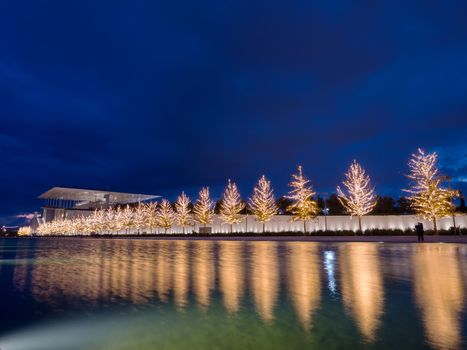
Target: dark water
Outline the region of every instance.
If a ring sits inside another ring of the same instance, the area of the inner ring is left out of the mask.
[[[445,244],[414,244],[271,242],[115,240],[95,239],[2,239],[0,243],[0,344],[1,350],[38,349],[50,350],[83,349],[325,349],[426,349],[467,348],[467,316],[465,311],[467,286],[467,245]]]

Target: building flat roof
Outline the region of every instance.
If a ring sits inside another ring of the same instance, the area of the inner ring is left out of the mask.
[[[60,187],[53,187],[39,196],[38,199],[55,199],[77,201],[86,201],[91,202],[104,201],[108,195],[110,203],[117,203],[121,204],[138,202],[153,199],[160,197],[156,195],[140,194],[117,192],[97,190]]]

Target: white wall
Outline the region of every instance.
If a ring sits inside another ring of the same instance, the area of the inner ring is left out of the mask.
[[[433,229],[433,224],[429,221],[420,219],[413,215],[370,215],[362,218],[362,230],[373,229],[413,229],[417,222],[422,222],[426,231]],[[266,232],[303,232],[303,222],[291,222],[291,216],[285,215],[276,215],[272,220],[266,223]],[[327,216],[327,227],[329,231],[336,231],[347,230],[358,231],[358,218],[347,216]],[[262,224],[256,221],[253,216],[244,217],[241,223],[233,225],[233,232],[262,232]],[[325,216],[319,216],[316,220],[307,222],[307,231],[311,232],[325,229]],[[223,224],[216,215],[212,228],[212,233],[230,233],[230,225]],[[451,216],[437,221],[438,228],[446,230],[453,226],[453,220]],[[455,216],[457,227],[467,228],[467,214]],[[174,227],[166,231],[169,233],[182,233],[182,228],[178,227]],[[188,227],[185,229],[188,234],[194,229],[198,233],[199,225],[195,225],[195,227]],[[160,234],[164,231],[159,229]]]

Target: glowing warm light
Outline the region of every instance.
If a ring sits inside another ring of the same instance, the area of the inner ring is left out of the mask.
[[[340,264],[343,300],[347,311],[352,315],[365,339],[370,342],[374,341],[376,337],[376,332],[380,324],[383,313],[384,297],[384,288],[382,274],[379,262],[378,247],[374,245],[357,244],[343,247],[339,253],[341,261]]]
[[[228,312],[237,312],[240,307],[240,302],[244,293],[244,268],[242,258],[243,258],[244,242],[237,242],[219,241],[219,269],[220,289],[223,295],[223,303]]]
[[[30,226],[22,226],[24,227],[20,227],[18,231],[18,236],[31,236],[32,234],[32,230]]]
[[[190,200],[188,196],[187,197],[183,191],[182,194],[177,198],[177,202],[175,204],[176,220],[177,224],[183,228],[183,232],[185,235],[185,227],[191,225],[191,211],[189,205],[190,207]]]
[[[412,209],[423,219],[431,220],[435,231],[437,231],[437,219],[447,216],[453,213],[454,207],[451,202],[451,198],[457,195],[457,191],[440,188],[443,178],[438,175],[437,160],[437,156],[436,152],[430,153],[426,153],[422,150],[418,148],[418,153],[413,154],[408,164],[410,169],[410,173],[408,177],[412,182],[410,189],[404,190],[410,194],[409,198]]]
[[[176,240],[174,246],[174,259],[173,278],[174,300],[175,305],[180,309],[185,308],[188,302],[189,282],[189,268],[188,245],[189,241],[184,241]]]
[[[213,259],[213,242],[207,241],[194,242],[194,250],[195,254],[193,258],[193,287],[195,295],[199,305],[204,308],[209,307],[211,294],[214,285],[215,275],[215,267],[212,263]]]
[[[277,214],[278,209],[270,183],[263,175],[259,180],[257,185],[254,189],[253,195],[249,202],[249,207],[254,216],[255,216],[256,220],[262,223],[262,232],[265,233],[265,223],[271,220],[274,215]]]
[[[377,201],[374,189],[370,184],[370,178],[362,167],[354,160],[345,176],[346,178],[343,182],[343,184],[346,189],[346,194],[338,185],[337,190],[338,198],[341,203],[346,209],[351,216],[357,216],[359,221],[359,231],[362,231],[361,217],[373,211]]]
[[[157,213],[157,204],[156,202],[152,202],[147,204],[146,204],[144,208],[145,212],[146,222],[146,227],[149,228],[151,235],[157,227],[158,226]]]
[[[172,284],[172,278],[171,280],[173,266],[171,258],[171,253],[173,242],[163,241],[158,241],[158,250],[155,256],[156,280],[156,284],[157,294],[159,298],[162,302],[167,302],[169,294]]]
[[[258,242],[252,246],[252,260],[251,285],[256,309],[265,322],[271,322],[274,318],[274,310],[278,295],[279,289],[279,275],[277,253],[277,242]]]
[[[321,289],[320,266],[317,253],[317,246],[306,243],[287,243],[287,248],[289,252],[287,255],[287,273],[288,289],[294,306],[299,319],[305,329],[310,329],[312,325],[312,317],[313,313],[319,306],[321,298]]]
[[[233,224],[241,223],[242,217],[240,213],[245,207],[245,204],[242,202],[241,197],[236,184],[229,179],[227,186],[223,195],[220,212],[220,216],[221,220],[225,223],[230,224],[230,232],[233,233]]]
[[[134,211],[127,205],[122,212],[121,219],[121,223],[126,232],[126,234],[129,234],[131,229],[135,227],[135,218]],[[100,225],[101,226],[103,230],[108,230],[108,220],[106,220],[105,215],[105,211],[104,213],[104,217],[101,222]],[[108,212],[112,209],[110,209],[106,212]]]
[[[422,313],[422,317],[428,340],[437,348],[444,349],[461,349],[461,315],[465,302],[465,294],[461,269],[463,269],[459,261],[454,247],[438,246],[424,246],[419,248],[413,256],[413,260],[414,272],[413,276],[415,297]]]
[[[307,231],[306,226],[306,221],[313,219],[317,216],[319,209],[316,201],[314,201],[312,197],[316,194],[309,185],[310,181],[303,175],[301,166],[298,166],[298,170],[297,174],[292,174],[292,181],[288,184],[292,188],[287,197],[293,201],[293,202],[289,209],[293,215],[293,221],[303,221],[305,235]]]
[[[194,206],[194,212],[195,220],[205,227],[212,223],[213,211],[213,206],[214,204],[210,197],[209,187],[205,187],[199,192],[199,196]]]
[[[172,207],[172,206],[168,200],[164,199],[163,199],[160,204],[158,208],[157,213],[158,226],[164,229],[164,233],[167,233],[167,230],[172,227],[176,220],[176,214]]]

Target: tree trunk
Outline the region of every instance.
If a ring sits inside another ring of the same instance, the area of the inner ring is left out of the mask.
[[[433,225],[435,234],[438,234],[437,224],[436,219],[436,217],[433,217]]]
[[[233,234],[233,224],[230,224],[230,229],[231,227],[230,233]]]
[[[305,220],[303,221],[304,227],[304,235],[308,234],[307,233],[306,225],[306,221]]]
[[[363,234],[362,230],[361,217],[362,216],[358,216],[359,222],[359,231],[362,235]]]
[[[263,235],[265,232],[265,222],[262,223],[263,227]]]

